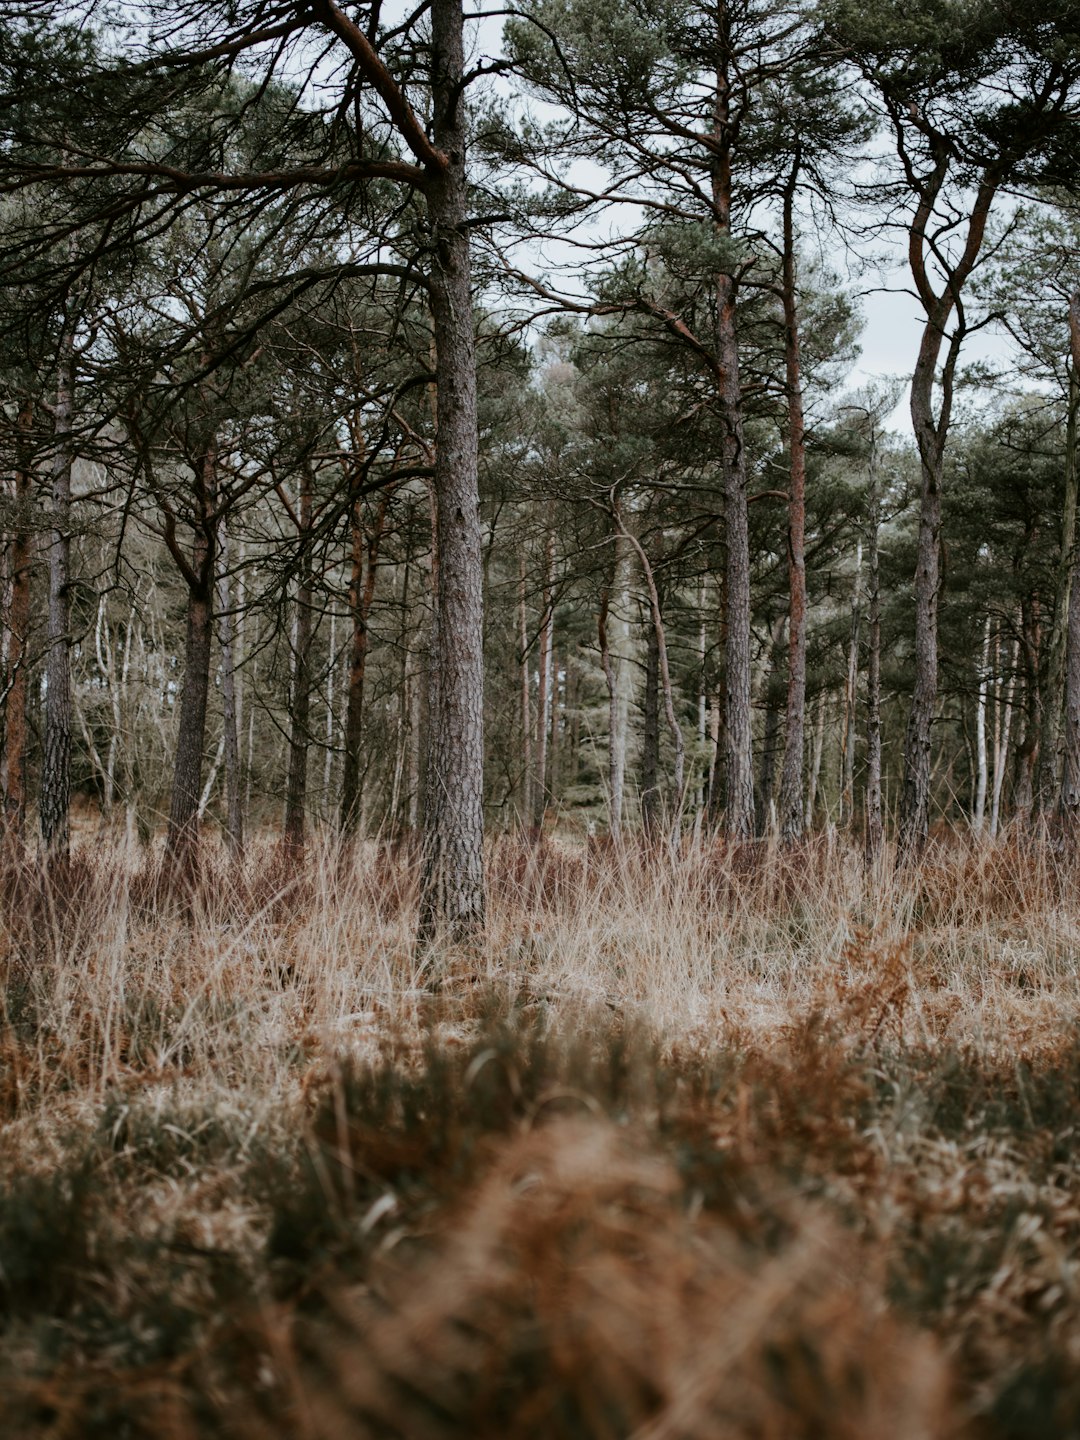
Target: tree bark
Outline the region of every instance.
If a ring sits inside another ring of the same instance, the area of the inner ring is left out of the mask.
[[[642,830],[646,838],[651,841],[657,838],[660,828],[659,751],[659,648],[656,626],[650,621],[647,629],[646,672],[643,717],[640,806]]]
[[[865,793],[865,864],[871,869],[878,861],[883,845],[881,704],[881,615],[879,559],[880,497],[877,469],[876,436],[872,434],[869,469],[868,519],[867,533],[869,647],[867,673],[867,765]]]
[[[528,623],[524,550],[519,553],[518,597],[519,663],[521,754],[521,788],[520,811],[523,825],[532,814],[532,729]]]
[[[219,529],[218,604],[218,630],[221,661],[223,722],[223,756],[225,771],[226,813],[225,834],[228,847],[234,860],[239,860],[243,853],[243,812],[241,800],[239,744],[236,687],[236,661],[233,617],[231,607],[229,566],[230,560],[227,527],[223,522]]]
[[[48,855],[66,855],[69,845],[70,773],[72,708],[70,672],[70,606],[69,585],[73,407],[75,361],[73,324],[67,320],[61,336],[58,355],[58,381],[55,414],[55,447],[52,472],[52,527],[49,546],[48,645],[46,668],[46,705],[44,749],[39,810],[42,839]]]
[[[302,471],[298,518],[298,540],[301,552],[295,606],[295,630],[291,692],[289,756],[286,790],[284,829],[284,844],[287,855],[295,862],[302,856],[305,844],[308,765],[307,760],[310,737],[311,667],[313,589],[309,548],[312,517],[313,485],[310,467],[305,465]]]
[[[845,687],[845,706],[842,736],[841,767],[840,821],[849,825],[854,821],[854,774],[857,704],[859,642],[861,625],[861,591],[863,548],[861,538],[856,547],[856,567],[852,597],[846,682]]]
[[[464,48],[461,0],[434,0],[431,8],[433,140],[446,162],[428,179],[427,200],[435,250],[430,279],[437,362],[437,439],[434,486],[437,520],[438,569],[436,597],[439,686],[429,756],[435,772],[428,787],[418,933],[421,949],[439,937],[461,941],[482,931],[485,917],[483,847],[483,617],[481,539],[478,508],[476,376],[465,162],[465,119],[463,111]]]
[[[803,829],[804,798],[803,771],[805,742],[806,650],[805,503],[806,456],[796,281],[793,208],[798,169],[797,157],[783,202],[783,298],[789,459],[788,549],[789,613],[788,638],[789,653],[785,740],[781,774],[778,814],[781,837],[786,843],[798,839]]]
[[[736,279],[732,273],[720,273],[716,279],[715,353],[718,370],[720,416],[723,432],[726,557],[725,746],[726,790],[725,827],[729,838],[739,841],[752,839],[754,823],[754,791],[751,712],[751,611],[747,479],[736,325]],[[729,80],[725,63],[717,69],[714,105],[714,152],[711,177],[714,225],[722,241],[731,242],[731,227],[733,134],[730,113]],[[720,34],[720,45],[726,48],[726,35]]]
[[[1080,548],[1074,539],[1071,556],[1066,648],[1064,749],[1063,777],[1060,804],[1062,819],[1071,838],[1076,839],[1080,822]],[[1070,297],[1069,317],[1070,349],[1073,376],[1080,375],[1080,290]]]
[[[346,707],[340,824],[344,835],[354,835],[360,819],[360,779],[362,771],[364,700],[367,661],[370,645],[370,614],[374,596],[382,537],[389,501],[389,492],[384,491],[380,498],[371,530],[367,532],[363,522],[362,501],[358,499],[354,504],[351,518],[352,552],[349,592],[349,604],[352,621],[352,635]]]
[[[193,879],[198,849],[198,813],[201,796],[213,626],[213,580],[215,567],[216,529],[214,506],[216,495],[217,436],[210,438],[196,477],[198,508],[190,565],[184,570],[188,585],[184,673],[163,873],[169,883],[184,885]]]
[[[7,825],[15,833],[21,833],[25,814],[27,713],[32,541],[30,509],[33,477],[31,447],[34,411],[32,400],[23,399],[17,419],[16,464],[14,479],[15,525],[8,553],[10,596],[8,619],[8,653],[7,657],[8,689],[5,711],[5,733],[4,812]]]
[[[1066,426],[1065,471],[1065,490],[1062,523],[1062,536],[1057,571],[1052,629],[1048,647],[1047,673],[1040,743],[1039,782],[1039,811],[1044,820],[1049,818],[1056,806],[1060,791],[1060,754],[1073,551],[1076,543],[1076,521],[1078,494],[1078,476],[1077,431],[1080,414],[1080,374],[1074,364],[1070,364]],[[1080,306],[1080,295],[1075,302]]]
[[[991,622],[989,615],[985,619],[983,645],[976,700],[975,745],[977,771],[972,816],[972,827],[975,834],[980,835],[984,827],[988,777],[987,728],[986,720],[989,677],[990,631]]]
[[[553,591],[555,544],[554,527],[549,525],[544,551],[542,597],[542,622],[539,636],[538,659],[538,686],[533,803],[533,827],[538,830],[542,827],[549,796],[548,756],[549,716],[552,709],[551,700],[554,682],[553,667],[554,598]]]

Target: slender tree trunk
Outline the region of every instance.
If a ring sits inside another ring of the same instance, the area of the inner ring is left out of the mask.
[[[437,444],[434,485],[437,514],[438,708],[432,718],[433,742],[429,751],[435,773],[429,784],[418,934],[421,949],[441,934],[454,941],[482,931],[485,915],[483,848],[483,606],[477,463],[476,377],[465,165],[464,62],[462,0],[432,0],[432,140],[446,158],[446,166],[430,176],[426,190],[434,253],[430,279],[437,359]]]
[[[519,553],[518,602],[520,712],[521,744],[521,789],[520,812],[524,824],[532,814],[532,728],[528,622],[524,550]]]
[[[816,722],[811,752],[811,764],[806,803],[806,826],[808,830],[812,828],[819,784],[824,741],[827,701],[827,694],[823,690],[818,697]]]
[[[1021,627],[1020,638],[1024,684],[1024,730],[1018,746],[1016,784],[1014,794],[1014,809],[1016,822],[1023,828],[1030,827],[1033,811],[1035,774],[1038,757],[1038,744],[1042,729],[1042,696],[1039,684],[1039,630],[1037,597],[1025,594],[1021,603]]]
[[[553,684],[553,663],[554,601],[553,592],[555,545],[554,527],[550,525],[545,543],[542,597],[543,614],[539,640],[537,716],[536,731],[533,823],[536,830],[542,826],[549,796],[548,750],[549,717]]]
[[[198,815],[201,796],[213,627],[213,590],[216,542],[216,520],[213,512],[216,494],[217,441],[215,436],[208,443],[198,479],[201,513],[195,532],[189,569],[184,671],[169,818],[164,857],[164,873],[169,883],[185,885],[193,878],[198,846]]]
[[[1065,490],[1062,523],[1062,536],[1057,570],[1052,628],[1048,646],[1047,672],[1039,751],[1039,811],[1044,820],[1048,819],[1056,807],[1060,788],[1060,754],[1072,561],[1076,538],[1076,522],[1078,491],[1077,429],[1080,412],[1080,376],[1075,365],[1070,365],[1066,430],[1065,467]]]
[[[296,599],[289,752],[284,823],[284,843],[287,854],[295,861],[302,855],[305,843],[308,752],[310,741],[311,666],[313,590],[309,548],[313,505],[313,481],[310,467],[304,466],[301,476],[298,537],[301,553]]]
[[[1063,774],[1060,807],[1063,822],[1070,837],[1074,841],[1080,833],[1080,547],[1074,539],[1070,561],[1070,572],[1066,651],[1064,750]],[[1080,376],[1080,290],[1071,295],[1069,310],[1070,350],[1073,376]]]
[[[364,701],[367,659],[370,646],[370,614],[374,596],[382,537],[389,501],[389,491],[383,491],[370,532],[365,533],[362,515],[362,502],[358,499],[352,508],[352,559],[349,590],[349,602],[352,619],[352,636],[346,710],[340,823],[344,835],[355,834],[360,816],[360,779],[362,772]]]
[[[780,616],[773,624],[767,668],[763,683],[765,722],[761,751],[759,779],[758,833],[763,835],[772,831],[777,821],[774,795],[776,774],[776,763],[780,745],[782,705],[782,656],[786,616]]]
[[[779,822],[782,839],[788,842],[798,839],[803,829],[803,765],[805,746],[806,647],[805,502],[806,456],[796,282],[793,204],[799,165],[797,159],[785,194],[783,210],[783,300],[785,343],[785,365],[790,463],[788,518],[789,651],[785,741],[779,799]]]
[[[15,526],[8,554],[10,590],[8,621],[8,691],[6,703],[4,812],[7,824],[16,833],[20,833],[24,821],[26,797],[27,682],[32,546],[30,520],[31,493],[33,480],[31,450],[33,419],[33,402],[24,398],[18,413],[16,463],[14,480]]]
[[[243,816],[241,800],[239,736],[236,697],[236,661],[234,635],[234,618],[231,611],[229,564],[230,560],[227,527],[223,521],[219,529],[219,558],[217,588],[218,598],[218,632],[221,661],[223,723],[223,756],[225,771],[226,813],[225,834],[228,847],[234,860],[239,860],[243,853]]]
[[[999,829],[1004,781],[1007,765],[1013,715],[1013,706],[1019,657],[1019,640],[1014,642],[1009,676],[1001,702],[1001,678],[998,682],[999,702],[998,723],[995,727],[996,735],[990,828],[990,839],[996,838]]]
[[[650,841],[658,837],[660,826],[659,752],[659,647],[656,629],[650,618],[647,632],[646,665],[641,763],[641,784],[640,805],[642,829],[645,836]]]
[[[981,835],[984,826],[988,779],[987,732],[986,721],[990,647],[990,615],[985,619],[983,644],[976,703],[975,743],[977,772],[972,817],[972,827],[976,835]]]
[[[876,444],[873,436],[871,444],[868,507],[868,610],[869,644],[867,679],[867,769],[865,795],[865,858],[867,867],[873,867],[881,853],[883,841],[881,703],[881,616],[879,560],[880,495],[878,486]]]
[[[854,772],[857,704],[859,643],[861,624],[861,590],[863,551],[862,541],[858,540],[856,552],[856,567],[852,597],[841,755],[841,771],[840,822],[850,824],[854,821]]]
[[[46,852],[52,855],[66,855],[69,844],[70,769],[72,705],[70,671],[70,615],[69,582],[73,406],[75,363],[73,324],[66,322],[59,346],[52,489],[52,527],[49,549],[48,642],[46,685],[45,736],[39,811],[42,837]]]
[[[754,826],[754,791],[751,712],[751,606],[747,479],[736,325],[736,281],[732,273],[721,273],[716,280],[716,321],[715,352],[718,369],[720,413],[723,430],[726,556],[726,644],[725,687],[726,799],[725,828],[731,840],[750,840]],[[731,239],[732,135],[728,76],[722,67],[717,73],[714,107],[715,150],[711,176],[714,223],[721,240]]]

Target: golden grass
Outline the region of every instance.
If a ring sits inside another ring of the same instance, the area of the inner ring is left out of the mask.
[[[408,855],[369,845],[344,855],[322,840],[291,875],[273,844],[255,845],[238,875],[212,850],[199,886],[183,905],[161,898],[151,861],[113,847],[87,844],[47,883],[32,862],[8,858],[0,889],[4,1021],[0,1052],[0,1402],[27,1436],[632,1436],[636,1437],[1080,1435],[1080,1043],[1077,1039],[1080,891],[1073,866],[1037,847],[942,842],[916,874],[865,876],[856,848],[833,836],[795,851],[688,846],[682,854],[499,840],[491,844],[490,927],[481,946],[414,962],[415,869]]]

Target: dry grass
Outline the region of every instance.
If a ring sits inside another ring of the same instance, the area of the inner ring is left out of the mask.
[[[4,1021],[0,1036],[0,1388],[8,1433],[42,1436],[492,1437],[1002,1437],[1080,1435],[1080,1036],[1077,1031],[1080,890],[1074,869],[1037,848],[942,843],[916,876],[864,876],[854,848],[825,839],[795,853],[692,848],[680,857],[502,841],[492,845],[490,935],[478,950],[433,957],[444,983],[434,996],[413,963],[414,873],[408,857],[369,847],[347,857],[317,846],[302,874],[288,874],[273,846],[253,850],[239,876],[212,854],[200,888],[180,907],[161,898],[151,864],[102,846],[84,847],[53,881],[9,857],[0,885]]]

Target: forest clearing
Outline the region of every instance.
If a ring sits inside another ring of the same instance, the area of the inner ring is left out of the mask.
[[[748,857],[689,847],[684,855],[503,840],[490,852],[491,916],[485,944],[454,955],[437,994],[424,986],[412,958],[418,872],[405,856],[317,849],[286,883],[280,851],[256,844],[241,875],[218,853],[186,914],[162,915],[151,870],[136,871],[121,849],[79,848],[62,891],[37,890],[35,867],[4,874],[5,984],[0,1203],[0,1382],[7,1434],[32,1437],[351,1436],[1070,1436],[1080,1423],[1076,1030],[1080,909],[1076,872],[1015,845],[943,844],[911,879],[864,878],[861,855],[843,840]]]

